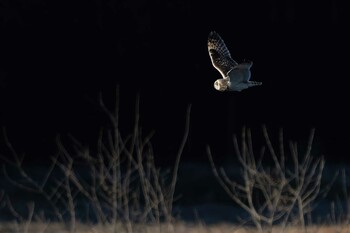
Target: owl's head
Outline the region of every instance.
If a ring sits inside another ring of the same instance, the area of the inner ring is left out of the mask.
[[[223,79],[219,79],[215,81],[214,84],[214,88],[219,91],[225,91],[228,87],[228,80]]]

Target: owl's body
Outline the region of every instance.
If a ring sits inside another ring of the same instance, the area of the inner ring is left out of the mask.
[[[214,88],[219,91],[241,91],[250,87],[262,85],[261,82],[250,81],[251,73],[250,69],[253,64],[250,60],[239,64],[231,58],[230,53],[221,37],[214,31],[210,33],[208,39],[208,49],[211,60],[213,65],[221,74],[223,78],[219,79],[214,82]]]

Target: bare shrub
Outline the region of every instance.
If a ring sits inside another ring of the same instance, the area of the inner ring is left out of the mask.
[[[15,185],[23,190],[40,194],[49,203],[59,222],[68,222],[69,232],[76,232],[77,221],[81,219],[80,209],[76,207],[82,204],[89,207],[87,217],[92,217],[98,225],[107,226],[112,228],[111,232],[134,232],[136,226],[141,226],[146,223],[160,226],[160,223],[165,223],[172,230],[173,215],[172,211],[178,170],[181,156],[188,137],[191,105],[187,109],[184,134],[177,153],[175,163],[170,172],[165,172],[158,168],[155,163],[153,150],[151,142],[152,133],[144,136],[139,123],[139,98],[137,98],[135,107],[133,131],[124,138],[119,128],[119,90],[117,89],[115,108],[112,112],[105,105],[101,97],[98,105],[108,118],[111,126],[107,129],[101,129],[95,151],[84,145],[71,136],[69,143],[64,143],[61,138],[57,137],[58,154],[52,158],[52,162],[46,174],[41,181],[35,180],[31,175],[27,173],[22,165],[23,157],[18,155],[6,137],[5,141],[12,154],[12,160],[2,156],[8,166],[14,166],[22,179],[16,180],[10,177],[5,166],[3,167],[6,177]],[[55,168],[60,175],[52,175]],[[143,230],[138,228],[138,232]]]
[[[349,232],[350,220],[350,201],[348,181],[348,175],[345,168],[340,170],[340,177],[341,179],[334,183],[335,189],[333,190],[333,194],[332,199],[330,203],[330,210],[327,215],[327,219],[322,223],[325,225],[332,225],[336,232]]]
[[[281,229],[285,229],[289,226],[299,226],[306,231],[305,222],[305,216],[312,211],[314,202],[323,193],[328,189],[321,189],[321,180],[325,162],[323,158],[316,158],[311,155],[312,144],[314,136],[314,129],[311,131],[306,149],[300,156],[297,143],[293,142],[289,142],[289,153],[285,152],[283,133],[282,129],[279,134],[279,148],[275,149],[272,144],[265,126],[263,126],[263,133],[268,152],[272,159],[272,164],[264,163],[263,155],[265,154],[265,147],[262,148],[258,157],[255,156],[250,129],[243,128],[241,138],[241,147],[235,135],[233,138],[235,153],[239,162],[241,170],[241,180],[235,180],[229,177],[223,168],[217,168],[213,160],[213,157],[209,145],[207,148],[207,152],[212,169],[217,180],[227,193],[232,200],[245,210],[249,214],[252,221],[259,232],[271,232],[274,225],[280,225]]]

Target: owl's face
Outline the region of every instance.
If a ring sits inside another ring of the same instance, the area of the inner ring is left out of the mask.
[[[214,88],[219,91],[225,91],[228,87],[228,80],[223,79],[219,79],[215,81],[214,84]]]

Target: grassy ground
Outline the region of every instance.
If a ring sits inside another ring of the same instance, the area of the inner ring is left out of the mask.
[[[151,225],[133,226],[133,232],[155,233],[159,232],[166,233],[252,233],[257,232],[254,228],[244,227],[226,223],[215,224],[211,225],[205,225],[200,223],[192,224],[180,222],[170,226],[165,224],[163,225]],[[38,233],[42,232],[57,233],[66,233],[70,232],[68,228],[62,224],[56,223],[50,223],[34,222],[29,225],[8,222],[0,224],[0,233],[14,232],[29,233]],[[275,227],[272,231],[272,233],[278,233],[282,232],[291,233],[300,233],[304,232],[311,233],[346,233],[350,232],[350,225],[325,225],[321,226],[315,225],[309,227],[306,229],[302,229],[295,227],[290,227],[284,231],[279,227]],[[113,233],[113,227],[111,226],[94,225],[86,224],[77,224],[75,233]],[[116,232],[120,233],[128,232],[120,226]]]

